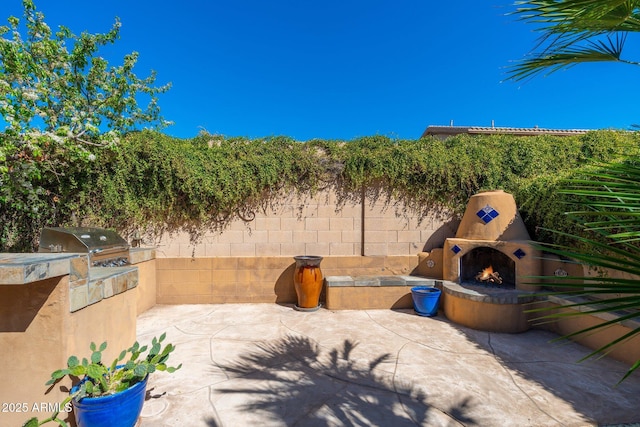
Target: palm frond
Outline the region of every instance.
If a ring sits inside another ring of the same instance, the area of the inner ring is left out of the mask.
[[[563,336],[563,340],[596,332],[627,320],[640,320],[640,218],[640,169],[638,159],[631,158],[626,161],[605,165],[600,165],[585,172],[582,177],[566,181],[562,193],[572,196],[571,205],[574,209],[566,213],[581,226],[583,233],[577,234],[554,232],[576,243],[576,246],[549,244],[539,244],[538,249],[582,264],[598,271],[623,273],[629,276],[609,274],[601,276],[573,276],[561,278],[553,276],[537,276],[547,289],[537,295],[549,297],[557,296],[565,297],[568,302],[557,307],[541,307],[528,310],[533,313],[542,313],[560,308],[559,312],[550,312],[537,320],[550,321],[588,314],[616,312],[618,317]],[[640,327],[637,327],[588,354],[585,359],[607,354],[617,345],[640,334]],[[622,381],[640,367],[640,360],[623,376]]]
[[[639,1],[616,0],[603,1],[597,0],[539,0],[537,1],[519,1],[515,3],[516,9],[512,14],[519,15],[521,20],[541,25],[537,31],[549,32],[559,34],[564,33],[599,32],[632,31],[630,32],[640,31],[640,15],[637,11],[640,7]]]
[[[573,44],[564,45],[520,61],[509,70],[509,78],[517,81],[525,79],[548,70],[547,75],[564,68],[568,68],[581,63],[596,62],[618,62],[633,63],[630,61],[620,59],[626,38],[626,34],[616,34],[615,37],[606,36],[605,40],[587,40],[585,46],[573,46]]]
[[[628,33],[640,32],[640,1],[616,0],[601,1],[597,0],[535,0],[515,2],[516,10],[510,14],[518,16],[520,20],[533,24],[541,36],[529,57],[515,64],[508,72],[508,79],[519,81],[546,71],[547,75],[564,68],[581,63],[590,62],[615,61],[629,64],[640,65],[636,61],[623,60],[621,56],[625,42]]]

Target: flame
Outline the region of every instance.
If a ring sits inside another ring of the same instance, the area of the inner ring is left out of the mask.
[[[490,266],[482,270],[480,274],[478,276],[478,280],[483,281],[488,280],[494,272],[493,268],[490,264]]]

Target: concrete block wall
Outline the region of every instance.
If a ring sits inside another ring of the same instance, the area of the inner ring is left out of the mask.
[[[441,233],[442,222],[405,211],[392,204],[387,207],[383,201],[365,200],[364,205],[359,201],[352,201],[340,206],[336,195],[329,190],[312,197],[303,198],[292,196],[284,198],[267,212],[256,212],[256,217],[251,221],[235,220],[223,231],[205,231],[200,241],[194,245],[187,233],[166,234],[154,242],[144,242],[156,246],[158,258],[222,257],[269,257],[303,255],[342,256],[397,256],[414,255],[423,250],[425,243],[436,234]]]
[[[313,197],[300,198],[292,195],[281,200],[267,212],[258,212],[252,221],[235,220],[223,231],[205,231],[201,240],[194,245],[186,232],[163,236],[156,242],[143,242],[157,247],[157,304],[199,303],[267,302],[295,303],[296,299],[293,283],[294,255],[318,255],[324,257],[321,266],[324,276],[343,275],[355,276],[372,275],[407,275],[415,272],[418,265],[418,256],[427,241],[443,234],[440,222],[406,212],[394,205],[387,206],[381,201],[351,201],[341,206],[335,193],[324,191]]]

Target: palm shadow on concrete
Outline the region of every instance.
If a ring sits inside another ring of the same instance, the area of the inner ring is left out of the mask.
[[[482,331],[455,325],[463,334],[480,349],[492,354],[501,365],[505,367],[516,385],[525,380],[531,384],[535,384],[570,405],[575,412],[597,425],[637,425],[639,420],[636,397],[640,392],[640,376],[630,377],[623,383],[617,384],[629,366],[609,358],[580,361],[591,350],[575,342],[568,340],[553,342],[560,337],[556,333],[535,328],[522,333],[512,334]]]
[[[308,338],[291,335],[271,342],[260,344],[256,350],[240,356],[238,361],[222,367],[230,377],[235,377],[240,386],[216,389],[221,394],[240,394],[247,397],[237,410],[257,413],[276,424],[314,426],[357,425],[386,425],[399,426],[432,425],[431,421],[437,419],[439,425],[478,425],[469,414],[473,404],[469,398],[462,398],[455,407],[435,409],[428,404],[426,394],[419,388],[408,382],[394,378],[390,354],[383,354],[368,360],[356,359],[351,355],[357,343],[346,339],[342,345],[323,353],[318,346]]]

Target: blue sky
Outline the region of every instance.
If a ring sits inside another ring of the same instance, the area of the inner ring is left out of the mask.
[[[595,129],[606,128],[626,129],[640,122],[636,105],[640,97],[639,68],[615,64],[589,64],[519,83],[505,80],[507,67],[532,49],[537,36],[531,26],[505,14],[513,10],[512,0],[437,2],[418,0],[328,0],[322,1],[282,0],[133,0],[35,0],[52,29],[63,23],[76,32],[108,32],[117,15],[122,22],[121,39],[103,55],[118,65],[123,55],[135,50],[141,54],[136,71],[141,78],[156,69],[160,85],[171,81],[173,88],[159,98],[163,117],[176,123],[164,131],[170,135],[186,138],[196,136],[201,129],[218,135],[255,137],[286,135],[301,141],[315,138],[351,140],[356,137],[379,134],[402,139],[417,139],[428,125],[448,125],[452,119],[455,125],[498,126]],[[2,0],[2,24],[9,15],[22,15],[21,0]]]

